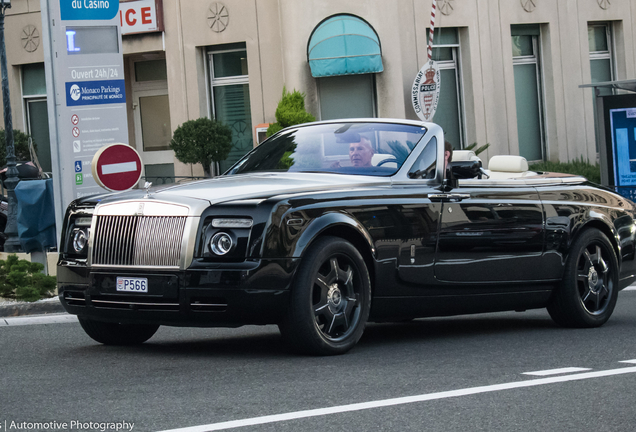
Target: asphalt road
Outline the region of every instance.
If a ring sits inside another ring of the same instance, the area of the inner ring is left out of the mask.
[[[557,328],[544,310],[420,320],[402,324],[369,324],[361,342],[346,356],[314,358],[297,356],[284,351],[276,327],[246,327],[238,329],[193,329],[163,328],[144,346],[128,348],[101,346],[87,337],[77,322],[0,326],[0,430],[39,430],[27,423],[48,422],[48,430],[105,430],[116,422],[134,423],[134,431],[159,431],[192,427],[190,431],[226,430],[247,431],[575,431],[634,431],[636,427],[636,291],[620,292],[617,308],[611,320],[600,329],[578,330]],[[68,423],[65,429],[51,422]],[[543,375],[524,374],[545,371]]]

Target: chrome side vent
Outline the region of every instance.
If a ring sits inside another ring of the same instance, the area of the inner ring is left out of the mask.
[[[93,240],[92,257],[92,265],[117,266],[136,266],[179,267],[184,230],[187,218],[183,216],[105,216],[97,216]]]
[[[86,306],[86,302],[85,293],[82,291],[71,291],[65,290],[63,296],[65,300],[69,306]]]

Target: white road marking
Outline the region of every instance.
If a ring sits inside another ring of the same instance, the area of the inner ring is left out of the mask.
[[[600,371],[588,372],[577,374],[545,378],[531,379],[522,381],[499,384],[426,394],[345,405],[286,413],[210,424],[162,431],[160,432],[206,432],[279,422],[291,420],[348,412],[420,402],[485,393],[565,382],[636,373],[636,367],[624,367],[622,368]]]
[[[623,289],[623,291],[636,291],[636,286],[632,285],[630,286],[629,286]]]
[[[527,375],[536,376],[545,376],[552,375],[569,373],[586,371],[593,370],[589,368],[571,367],[562,368],[530,372],[525,372],[521,374]]]
[[[102,165],[102,175],[111,174],[121,173],[128,172],[133,172],[137,170],[137,165],[135,161],[128,162],[118,163],[112,164]]]
[[[0,326],[14,326],[35,325],[44,324],[77,322],[77,316],[68,314],[57,314],[53,315],[48,315],[34,316],[20,317],[0,318]]]
[[[636,359],[634,359],[630,360],[621,361],[618,363],[625,363],[632,364],[636,364]]]

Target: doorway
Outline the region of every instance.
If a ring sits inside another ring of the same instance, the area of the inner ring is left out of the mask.
[[[164,59],[131,60],[131,69],[133,73],[133,102],[136,148],[140,155],[143,163],[142,177],[156,185],[174,182],[174,152],[170,149],[169,144],[172,138],[172,130],[170,116],[166,66]]]

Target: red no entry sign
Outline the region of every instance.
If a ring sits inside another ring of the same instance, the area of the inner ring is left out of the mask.
[[[140,157],[135,149],[125,144],[113,144],[101,148],[95,155],[92,161],[91,167],[93,176],[98,185],[111,191],[122,191],[130,189],[138,183],[141,177],[142,167],[142,162]]]

